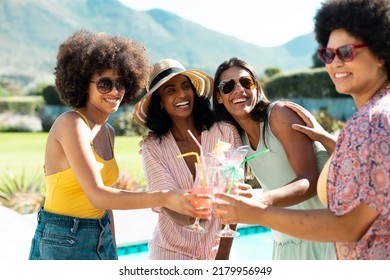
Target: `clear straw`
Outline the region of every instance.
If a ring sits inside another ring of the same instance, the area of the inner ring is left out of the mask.
[[[250,147],[247,145],[243,146],[241,146],[234,150],[229,159],[230,162],[234,157],[237,152],[244,149]]]

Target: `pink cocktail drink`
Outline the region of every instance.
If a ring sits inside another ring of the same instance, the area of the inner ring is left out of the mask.
[[[212,199],[210,198],[197,198],[199,199],[194,199],[190,200],[190,203],[195,207],[203,209],[211,209],[212,205]],[[200,186],[196,186],[189,192],[192,194],[207,194],[212,195],[213,193],[213,188],[209,187]],[[198,214],[200,213],[195,212]]]

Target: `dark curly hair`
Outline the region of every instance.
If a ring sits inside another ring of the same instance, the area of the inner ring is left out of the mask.
[[[95,33],[85,30],[79,30],[72,34],[65,42],[60,45],[57,57],[57,64],[55,68],[55,83],[58,94],[62,102],[68,106],[74,108],[79,108],[85,106],[88,98],[88,89],[91,76],[95,73],[99,74],[107,70],[113,70],[120,76],[128,78],[132,81],[132,86],[129,92],[126,92],[120,105],[127,104],[134,100],[137,94],[146,84],[151,69],[149,61],[149,57],[144,46],[134,41],[117,36],[105,33]]]
[[[237,122],[227,110],[223,104],[219,104],[217,100],[217,92],[219,92],[218,86],[221,80],[220,77],[223,72],[232,67],[235,66],[242,68],[248,72],[256,84],[257,93],[256,104],[251,113],[251,118],[256,121],[264,122],[263,131],[263,137],[267,126],[268,118],[268,107],[270,103],[263,91],[261,86],[260,81],[253,67],[243,60],[236,57],[233,57],[226,61],[225,61],[217,68],[214,79],[213,96],[213,109],[214,117],[216,121],[227,121],[235,125],[242,136],[243,130]]]
[[[316,39],[322,47],[326,47],[331,33],[334,29],[344,29],[353,36],[363,41],[374,54],[380,59],[385,61],[384,66],[388,76],[390,77],[390,0],[329,0],[324,2],[314,18]]]
[[[167,112],[163,109],[161,109],[160,104],[161,98],[158,93],[159,89],[157,89],[152,95],[147,111],[146,126],[160,138],[172,128],[172,122]],[[193,112],[192,112],[195,124],[195,128],[199,131],[207,130],[213,125],[214,121],[211,109],[211,105],[209,100],[206,97],[202,96],[201,97],[196,93],[196,89],[189,78],[187,77],[190,83],[192,89],[194,93],[194,101]]]

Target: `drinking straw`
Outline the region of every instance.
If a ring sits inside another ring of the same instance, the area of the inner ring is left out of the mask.
[[[200,167],[200,172],[201,176],[202,186],[206,187],[206,185],[204,181],[203,171],[202,168],[206,166],[205,161],[203,150],[203,149],[201,145],[191,131],[192,130],[187,130],[187,131],[191,137],[197,145],[199,147],[200,153],[200,158],[201,164],[199,165]]]
[[[239,166],[240,168],[248,161],[254,158],[264,154],[268,152],[269,150],[270,149],[266,149],[264,150],[259,152],[253,155],[246,158],[241,162]],[[234,170],[233,171],[233,179],[227,191],[228,195],[230,193],[237,177],[238,177],[238,172],[237,167],[233,166],[231,167],[236,169]]]
[[[231,178],[232,180],[227,191],[228,195],[230,193],[236,181],[239,177],[240,176],[239,173],[238,167],[234,165],[228,165],[228,169],[229,168],[233,170],[230,172],[232,174]]]
[[[199,156],[197,152],[187,152],[189,153],[182,154],[175,157],[179,158],[192,155],[196,157],[197,162],[200,169],[200,173],[202,186],[206,186],[204,179],[202,168],[202,166]]]
[[[266,150],[261,151],[246,158],[241,162],[239,166],[241,167],[248,161],[252,159],[268,152],[269,152],[269,149],[264,149]]]
[[[195,156],[196,158],[197,163],[199,164],[201,163],[200,160],[198,153],[194,152],[190,152],[183,154],[182,154],[175,157],[179,158],[191,155]]]
[[[188,131],[189,135],[190,135],[199,148],[200,152],[200,156],[201,164],[203,165],[205,162],[203,150],[201,145],[193,134],[189,129]]]
[[[243,146],[241,146],[234,150],[229,159],[230,162],[234,157],[237,152],[244,149],[250,147],[247,145]]]

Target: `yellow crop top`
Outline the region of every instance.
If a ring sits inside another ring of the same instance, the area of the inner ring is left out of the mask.
[[[317,183],[317,194],[320,200],[325,207],[327,207],[327,180],[329,169],[330,163],[332,159],[332,155],[325,164],[319,176]]]
[[[44,206],[45,211],[82,218],[101,218],[105,213],[105,209],[97,209],[93,207],[76,178],[71,168],[69,168],[51,175],[45,176],[46,184],[46,198]],[[105,186],[112,186],[117,182],[119,174],[119,169],[114,156],[109,160],[102,159],[95,151],[93,147],[93,140],[90,140],[92,149],[100,170],[103,181]],[[81,115],[85,122],[90,127],[86,117],[78,111],[74,111]],[[108,132],[113,156],[114,152],[109,131]]]

